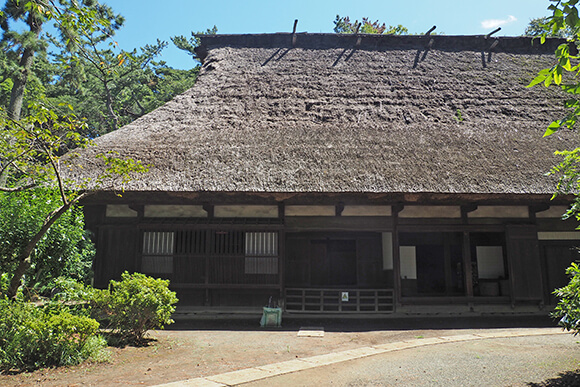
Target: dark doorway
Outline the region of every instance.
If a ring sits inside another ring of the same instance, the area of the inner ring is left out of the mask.
[[[428,232],[424,233],[404,232],[399,234],[401,274],[401,291],[403,297],[424,296],[461,296],[465,295],[464,284],[464,274],[462,248],[462,234],[448,232],[444,233]]]
[[[311,241],[312,250],[311,271],[311,286],[356,285],[357,281],[356,246],[356,240],[340,240],[327,239],[323,240],[315,240]]]
[[[416,258],[417,264],[417,289],[418,293],[444,293],[446,289],[445,278],[445,250],[443,245],[420,245],[416,247],[417,254]]]

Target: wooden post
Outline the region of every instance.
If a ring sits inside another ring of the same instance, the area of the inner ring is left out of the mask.
[[[395,304],[400,306],[401,302],[401,285],[400,262],[400,254],[398,234],[398,214],[405,207],[401,204],[393,205],[393,234],[392,238],[393,242],[393,270],[394,282],[393,280],[394,288],[394,303],[393,307],[395,308]]]
[[[282,305],[283,307],[283,311],[285,311],[286,298],[285,291],[285,266],[286,261],[285,246],[285,232],[283,229],[278,232],[279,243],[278,244],[279,250],[278,254],[279,268],[279,277],[280,295],[279,306]]]
[[[299,19],[295,19],[293,28],[292,37],[292,47],[295,47],[296,45],[296,31],[298,20]]]
[[[213,230],[208,229],[206,235],[205,252],[204,250],[205,262],[205,287],[204,306],[210,306],[211,302],[210,303],[209,284],[209,278],[210,272],[209,268],[210,262],[210,258],[209,253],[212,240],[212,236]],[[213,205],[212,208],[213,211]]]
[[[473,298],[473,291],[472,264],[471,249],[470,236],[468,231],[463,231],[463,260],[465,280],[466,294],[469,300]]]
[[[444,240],[444,262],[446,291],[446,295],[451,295],[453,290],[452,285],[452,279],[453,273],[452,275],[451,258],[451,239],[447,233],[444,233],[443,242]]]
[[[485,36],[485,39],[489,39],[492,35],[500,31],[501,29],[501,27],[498,27],[498,28],[494,30]]]

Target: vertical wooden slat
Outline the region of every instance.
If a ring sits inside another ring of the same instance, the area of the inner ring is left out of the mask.
[[[398,213],[394,212],[394,229],[392,234],[393,254],[393,273],[394,293],[394,297],[393,304],[401,303],[401,292],[402,294],[401,285],[401,277],[400,256],[399,235],[397,226],[398,218]]]
[[[473,297],[473,279],[471,249],[470,235],[467,231],[463,233],[463,261],[465,277],[466,295],[469,299]]]
[[[540,255],[539,244],[537,236],[537,229],[535,225],[510,225],[506,227],[507,247],[507,256],[509,271],[509,276],[512,282],[512,303],[522,300],[527,301],[537,301],[544,302],[543,291],[543,279],[540,260]]]
[[[278,278],[280,289],[280,294],[285,294],[284,289],[285,291],[285,276],[286,264],[285,241],[285,233],[283,230],[278,233],[278,241],[275,252],[277,253],[278,259]],[[285,305],[286,300],[283,300]]]

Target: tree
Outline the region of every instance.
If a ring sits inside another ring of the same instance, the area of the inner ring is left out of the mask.
[[[141,104],[145,96],[142,87],[149,83],[151,76],[149,66],[154,58],[160,54],[167,43],[159,41],[153,46],[148,45],[141,49],[141,55],[137,51],[116,53],[111,49],[100,49],[101,37],[88,36],[82,39],[83,50],[78,54],[65,51],[56,58],[63,68],[57,77],[49,95],[56,101],[64,100],[78,107],[86,118],[90,118],[91,128],[90,135],[94,136],[115,130],[121,126],[128,123],[149,111]]]
[[[218,28],[214,25],[212,29],[208,29],[204,32],[192,32],[190,38],[186,38],[186,37],[182,35],[171,37],[172,42],[176,45],[176,47],[184,51],[189,55],[195,60],[197,61],[198,57],[195,49],[199,46],[200,42],[198,35],[213,35],[217,34]]]
[[[400,24],[396,26],[389,25],[388,28],[385,23],[380,23],[379,21],[371,22],[368,17],[363,17],[360,23],[356,19],[353,24],[348,16],[342,18],[338,14],[334,22],[335,27],[333,29],[335,33],[354,33],[358,31],[359,33],[372,34],[390,34],[399,35],[408,34],[408,29]]]
[[[148,169],[140,163],[132,159],[123,159],[114,154],[101,154],[97,156],[106,164],[106,172],[96,180],[77,183],[63,179],[62,168],[73,168],[74,164],[61,157],[70,149],[88,147],[91,142],[81,135],[86,124],[71,113],[65,116],[59,115],[45,104],[39,104],[30,107],[30,115],[19,120],[12,119],[6,111],[0,111],[0,126],[5,128],[0,134],[0,159],[2,163],[0,170],[0,191],[12,193],[36,189],[53,189],[58,195],[58,201],[50,212],[46,213],[42,222],[36,228],[29,239],[22,246],[14,260],[14,268],[7,293],[8,297],[15,297],[23,276],[32,265],[34,252],[40,242],[47,234],[52,226],[81,200],[95,192],[94,187],[105,188],[116,181],[127,182],[133,172],[142,172]],[[68,160],[74,159],[73,155],[68,154]],[[93,188],[89,189],[89,183]]]
[[[537,18],[531,19],[529,23],[524,32],[524,36],[541,36],[545,34],[548,37],[567,38],[571,38],[574,36],[574,32],[570,26],[567,26],[563,29],[558,29],[557,31],[553,31],[550,26],[548,17],[541,17]]]
[[[43,24],[49,20],[54,21],[58,29],[63,32],[63,38],[69,48],[75,46],[77,35],[91,31],[100,30],[105,31],[109,30],[111,25],[110,21],[97,12],[100,6],[93,0],[57,0],[7,0],[4,7],[0,13],[0,26],[3,30],[2,43],[7,53],[6,57],[14,62],[10,71],[11,83],[10,99],[8,107],[9,117],[17,121],[20,117],[24,103],[25,91],[33,69],[35,54],[39,53],[45,54],[48,43],[41,34]],[[19,32],[10,26],[19,22],[25,24],[27,28],[24,32]]]
[[[570,96],[564,103],[569,112],[565,116],[550,123],[545,132],[544,136],[550,136],[563,128],[576,129],[580,116],[580,82],[577,77],[580,73],[579,55],[572,54],[571,45],[577,52],[580,45],[580,20],[577,7],[578,0],[570,0],[566,1],[552,0],[553,4],[547,8],[553,13],[542,24],[543,32],[538,35],[542,44],[548,36],[565,36],[569,34],[567,42],[560,45],[555,52],[556,60],[554,65],[550,68],[541,70],[528,87],[542,84],[547,87],[559,87]],[[562,161],[551,169],[551,173],[559,176],[559,181],[556,188],[558,193],[575,194],[575,200],[563,218],[575,217],[580,222],[580,195],[580,146],[572,150],[559,151],[555,153],[563,157]],[[576,333],[580,333],[580,324],[578,320],[580,316],[580,289],[578,282],[580,278],[577,265],[573,264],[567,271],[571,278],[569,285],[554,292],[560,299],[553,316],[560,318],[560,322],[563,327]]]
[[[125,19],[110,7],[95,0],[11,0],[7,5],[13,4],[11,13],[5,12],[2,19],[4,31],[0,54],[0,106],[5,106],[15,120],[24,114],[29,101],[35,101],[46,96],[56,108],[61,104],[74,106],[77,116],[87,118],[86,136],[93,137],[112,131],[151,111],[192,86],[195,81],[198,69],[184,70],[171,69],[166,63],[157,59],[168,43],[159,40],[154,44],[144,46],[140,49],[123,50],[111,39],[123,25]],[[55,25],[57,33],[40,32],[32,37],[30,32],[21,33],[12,28],[16,21],[24,19],[28,15],[37,15],[43,26],[49,22]],[[33,63],[25,69],[19,65],[30,40],[36,43],[28,57]],[[10,97],[17,94],[20,108],[15,109]],[[25,74],[26,78],[14,78],[19,74]],[[66,108],[60,108],[59,113],[66,114]]]
[[[94,248],[84,228],[84,219],[82,209],[75,208],[62,215],[53,225],[39,242],[31,255],[31,266],[27,273],[24,283],[26,289],[31,289],[36,293],[45,295],[51,291],[49,287],[59,276],[67,277],[89,285]],[[5,292],[9,274],[14,272],[18,263],[17,258],[33,235],[41,226],[46,215],[56,209],[59,203],[58,191],[39,187],[34,189],[10,193],[0,192],[0,278]]]
[[[566,271],[566,273],[570,278],[569,284],[564,287],[555,290],[554,293],[560,300],[555,310],[554,316],[560,319],[559,324],[568,331],[573,331],[576,336],[580,331],[580,268],[577,263],[572,263],[570,267]]]
[[[122,26],[124,19],[106,5],[96,5],[95,9],[100,18],[110,21],[108,28],[87,31],[81,34],[73,35],[76,43],[71,49],[65,44],[67,36],[71,35],[68,30],[61,31],[61,38],[51,37],[51,42],[61,51],[53,55],[55,68],[54,75],[47,88],[47,95],[53,102],[65,102],[74,106],[78,114],[86,118],[89,123],[87,136],[94,137],[112,131],[151,111],[192,86],[198,71],[171,69],[165,62],[157,60],[168,43],[159,40],[154,44],[127,51],[118,47],[110,39]]]
[[[189,70],[179,70],[171,68],[165,62],[154,60],[166,46],[166,42],[158,41],[155,45],[147,45],[138,51],[115,51],[111,48],[90,50],[86,57],[82,55],[77,56],[67,53],[56,55],[56,70],[52,81],[46,88],[46,95],[54,104],[65,103],[74,106],[77,114],[87,119],[88,124],[86,135],[93,138],[116,129],[151,111],[193,86],[199,70],[197,66]]]
[[[12,119],[18,120],[21,113],[25,89],[29,74],[32,68],[35,52],[46,49],[46,43],[39,39],[43,24],[46,20],[45,14],[41,8],[31,2],[27,2],[15,0],[8,0],[4,6],[0,20],[0,25],[4,31],[3,38],[13,49],[13,53],[18,57],[18,68],[14,73],[12,77],[12,86],[8,111]],[[23,21],[29,29],[21,34],[17,32],[9,29],[9,19],[16,22]]]

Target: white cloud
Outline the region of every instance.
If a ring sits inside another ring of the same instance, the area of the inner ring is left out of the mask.
[[[511,15],[509,15],[507,19],[490,19],[482,21],[481,24],[482,28],[487,29],[494,29],[503,25],[517,21],[517,18]]]

